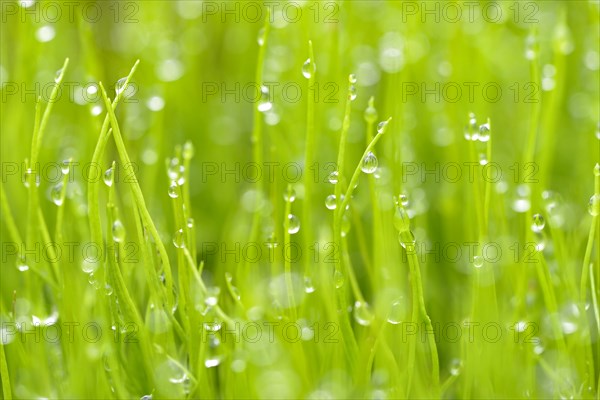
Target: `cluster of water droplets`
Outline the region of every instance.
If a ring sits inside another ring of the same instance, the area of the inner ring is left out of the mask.
[[[178,157],[174,157],[169,160],[167,170],[167,174],[170,180],[178,184],[179,185],[183,185],[185,182],[185,168],[181,161]]]
[[[66,188],[62,181],[58,181],[50,190],[50,198],[53,203],[59,207],[63,205],[66,192]],[[63,177],[69,174],[71,160],[64,160],[61,165],[61,172]]]
[[[294,214],[290,213],[287,217],[287,232],[290,234],[295,234],[299,232],[300,228],[300,219]],[[286,203],[293,203],[296,199],[296,193],[293,187],[289,186],[286,192],[284,192],[283,197]]]
[[[356,99],[357,95],[357,90],[355,85],[357,81],[356,75],[354,74],[350,74],[349,77],[348,101],[353,101]]]
[[[489,121],[485,123],[478,125],[476,117],[474,113],[469,113],[468,122],[464,130],[464,138],[468,141],[477,142],[479,143],[478,150],[478,161],[480,165],[485,165],[488,163],[487,154],[487,148],[486,143],[491,139],[491,127]]]
[[[538,57],[539,51],[539,42],[537,37],[538,36],[533,33],[527,36],[525,42],[525,58],[528,60],[534,60]]]
[[[416,240],[414,235],[410,228],[410,219],[408,214],[406,210],[397,198],[396,201],[396,208],[394,216],[393,221],[395,227],[398,232],[398,236],[400,244],[409,254],[415,252],[415,246]]]

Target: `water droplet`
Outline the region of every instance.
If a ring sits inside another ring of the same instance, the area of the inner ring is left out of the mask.
[[[598,216],[600,213],[600,195],[596,194],[592,196],[591,197],[589,203],[588,210],[589,214],[593,216]]]
[[[296,197],[296,193],[294,189],[290,187],[288,190],[288,191],[285,192],[283,197],[286,202],[290,202],[291,203],[295,201]]]
[[[356,88],[352,83],[349,88],[348,94],[348,98],[350,101],[354,101],[356,99],[357,95],[357,90]]]
[[[95,105],[90,108],[90,114],[93,116],[97,116],[101,114],[103,109],[102,106],[98,105]]]
[[[35,184],[38,188],[40,185],[40,177],[38,173],[37,175],[37,172],[32,170],[31,168],[27,168],[24,173],[23,178],[23,182],[25,187],[28,188],[30,187],[30,183],[33,179],[35,182]]]
[[[113,240],[118,243],[124,241],[125,237],[125,229],[121,221],[116,219],[113,223],[112,228],[112,232]]]
[[[266,246],[271,249],[276,248],[278,245],[277,239],[276,238],[275,233],[271,233],[267,238],[265,244],[266,242]]]
[[[263,46],[265,41],[265,29],[264,27],[259,29],[257,38],[257,42],[259,46]]]
[[[376,109],[370,102],[369,106],[366,108],[364,114],[364,118],[367,123],[372,124],[377,120],[378,116],[378,114]]]
[[[232,371],[236,373],[241,373],[245,371],[246,367],[246,361],[243,359],[239,358],[232,361],[231,366]]]
[[[363,301],[356,301],[354,308],[354,317],[357,323],[361,325],[366,326],[370,325],[374,318],[374,316],[370,309],[369,305]]]
[[[193,158],[195,151],[194,145],[190,140],[186,141],[183,147],[182,153],[182,157],[186,160],[189,160]]]
[[[51,194],[50,192],[51,199],[56,206],[60,206],[63,204],[63,200],[62,193],[63,186],[62,182],[58,182],[51,190]]]
[[[272,104],[270,96],[269,88],[266,86],[261,86],[261,95],[257,108],[259,112],[265,112],[271,110],[273,105]]]
[[[536,246],[535,247],[537,252],[540,252],[544,250],[546,246],[546,244],[544,236],[540,233],[535,233],[535,242]]]
[[[113,185],[114,179],[114,171],[112,167],[106,170],[103,177],[104,183],[109,187],[111,187]]]
[[[146,102],[146,107],[147,105],[148,109],[154,112],[157,112],[163,109],[165,105],[165,101],[162,97],[155,95],[156,96],[151,96]]]
[[[334,210],[335,209],[337,205],[336,202],[336,196],[333,194],[331,194],[326,197],[325,202],[326,208],[330,210]]]
[[[83,263],[82,261],[81,267],[82,271],[91,275],[96,271],[99,267],[100,266],[98,261],[93,259],[84,258]]]
[[[407,207],[409,202],[408,201],[408,196],[404,194],[400,194],[402,195],[399,195],[399,199],[400,203],[403,207]]]
[[[29,266],[26,261],[25,257],[21,256],[17,258],[17,268],[20,272],[24,272],[29,270]]]
[[[218,303],[218,298],[220,294],[220,287],[216,286],[211,286],[213,287],[208,287],[206,291],[207,291],[205,301],[204,301],[206,306],[210,308],[215,307]],[[218,329],[208,329],[211,330],[216,331],[216,330],[220,329],[220,324],[218,328]]]
[[[190,217],[190,218],[187,219],[187,223],[186,224],[189,229],[193,229],[194,225],[194,219]]]
[[[104,287],[105,295],[107,296],[111,296],[113,293],[113,289],[111,285],[107,283],[106,283]]]
[[[480,142],[488,142],[490,138],[490,127],[489,123],[488,123],[479,126],[479,130],[478,139]]]
[[[385,133],[386,130],[389,123],[390,122],[386,120],[379,123],[377,127],[377,131],[380,135],[381,134]]]
[[[345,212],[341,219],[341,236],[345,238],[350,230],[351,226],[350,216],[349,218],[348,212]]]
[[[415,248],[416,240],[414,235],[411,230],[407,230],[399,232],[399,242],[404,249],[406,249],[407,253],[411,253],[414,252]]]
[[[378,164],[378,160],[376,156],[371,152],[369,152],[364,158],[361,163],[361,169],[364,173],[369,174],[374,173],[377,168]]]
[[[597,162],[594,168],[594,176],[600,176],[600,164],[598,163]]]
[[[305,293],[313,293],[315,290],[315,288],[310,277],[306,276],[304,278],[304,289]]]
[[[310,58],[308,58],[304,63],[302,67],[302,74],[306,79],[310,79],[312,76],[316,71],[316,65],[313,61],[312,63]]]
[[[482,166],[487,164],[488,163],[487,156],[485,153],[479,153],[479,164],[482,165]]]
[[[531,34],[527,36],[525,46],[526,46],[525,53],[525,58],[529,60],[534,60],[537,56],[539,46],[538,43],[537,39],[533,34],[532,36]]]
[[[185,248],[185,234],[183,229],[178,229],[175,233],[173,237],[173,243],[175,247],[180,248]]]
[[[564,334],[568,335],[573,333],[577,331],[578,327],[576,323],[572,321],[564,320],[561,323],[562,330]]]
[[[58,83],[63,72],[63,68],[62,68],[58,70],[57,70],[55,74],[55,78],[54,79],[55,83]]]
[[[544,200],[545,206],[545,207],[552,206],[556,205],[560,200],[560,196],[556,193],[552,191],[546,190],[545,189],[542,193],[542,199]]]
[[[405,315],[405,310],[401,299],[399,299],[394,301],[391,305],[390,311],[389,311],[387,319],[388,322],[395,325],[401,323],[403,319],[404,313]]]
[[[115,85],[115,92],[118,97],[121,92],[122,94],[127,78],[125,77],[118,80]]]
[[[514,330],[517,332],[524,332],[527,328],[528,325],[527,322],[523,321],[518,321],[514,326]]]
[[[484,260],[482,256],[476,255],[478,256],[474,256],[473,261],[473,265],[477,268],[481,268],[483,265],[484,264]]]
[[[179,197],[179,187],[176,181],[172,181],[168,189],[168,196],[174,199]]]
[[[518,198],[513,201],[512,205],[512,209],[516,212],[521,213],[523,213],[529,210],[531,205],[529,199],[525,198]]]
[[[207,350],[207,354],[204,363],[206,368],[210,368],[218,366],[221,362],[223,358],[221,342],[214,334],[211,334],[208,341],[209,345]]]
[[[451,360],[449,370],[451,375],[456,376],[460,375],[462,367],[462,362],[459,358],[455,358]]]
[[[288,214],[288,233],[290,234],[294,234],[298,232],[300,228],[300,222],[298,217],[292,214]]]
[[[349,77],[349,83],[354,84],[358,83],[357,82],[357,79],[355,74],[350,74]]]
[[[536,337],[534,337],[531,339],[534,344],[533,349],[534,354],[539,355],[540,355],[545,351],[545,347],[544,347],[542,342],[540,338]]]
[[[340,288],[344,285],[345,280],[344,276],[342,272],[338,270],[337,269],[334,273],[334,277],[333,278],[335,286],[335,287],[339,289]]]
[[[328,175],[328,179],[329,183],[333,184],[337,184],[338,182],[338,171],[333,171]]]
[[[176,179],[177,184],[181,186],[182,185],[185,183],[185,167],[182,165],[180,165],[179,168],[177,180]]]
[[[560,24],[555,27],[554,36],[554,41],[555,47],[560,53],[565,54],[569,54],[574,50],[574,44],[572,34],[570,30],[566,24]]]
[[[468,125],[465,127],[464,134],[464,138],[469,141],[474,141],[478,139],[478,130],[477,121],[474,113],[469,113]]]
[[[169,178],[173,181],[177,181],[179,177],[181,170],[180,166],[181,167],[179,159],[176,156],[169,161],[169,164],[167,170],[167,174]]]
[[[140,396],[140,400],[153,400],[153,398],[152,394],[147,394],[149,395],[143,395],[141,398]]]
[[[69,173],[70,169],[70,165],[71,161],[69,160],[63,160],[61,164],[61,171],[63,175],[67,175]]]
[[[544,229],[545,225],[545,221],[544,217],[540,214],[535,214],[533,217],[533,221],[531,227],[532,231],[536,233],[540,232]]]

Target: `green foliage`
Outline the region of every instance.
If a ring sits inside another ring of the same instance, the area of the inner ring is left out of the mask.
[[[0,286],[0,381],[3,398],[588,398],[598,398],[600,346],[598,211],[600,195],[599,2],[477,2],[471,12],[464,2],[305,1],[271,9],[266,3],[170,1],[73,3],[73,10],[49,22],[51,2],[41,1],[25,6],[4,1],[0,41],[2,262]],[[90,21],[90,3],[100,14]],[[251,19],[252,4],[262,13]],[[463,13],[455,21],[452,6]]]

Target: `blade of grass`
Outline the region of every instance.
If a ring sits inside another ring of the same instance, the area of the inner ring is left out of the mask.
[[[158,232],[155,226],[151,216],[145,204],[144,197],[134,172],[132,178],[128,182],[133,194],[136,203],[140,210],[141,215],[145,225],[154,239],[162,260],[165,272],[165,278],[167,303],[170,308],[174,305],[173,293],[173,280],[170,263],[166,249]],[[111,103],[101,82],[99,84],[106,108],[108,110],[110,121],[113,131],[113,135],[121,161],[125,165],[132,165],[124,144],[116,117]]]

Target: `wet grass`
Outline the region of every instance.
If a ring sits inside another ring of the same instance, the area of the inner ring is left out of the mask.
[[[598,398],[600,350],[598,204],[600,198],[598,61],[598,2],[540,2],[537,24],[516,21],[461,23],[409,20],[400,26],[402,3],[337,2],[339,23],[283,23],[280,13],[273,23],[225,22],[191,17],[192,2],[140,4],[136,25],[56,22],[56,38],[40,43],[39,23],[11,19],[2,26],[1,66],[2,76],[2,271],[0,305],[0,380],[3,398],[545,398]],[[491,101],[479,92],[450,102],[435,84],[494,83],[503,89],[500,101]],[[47,94],[23,96],[21,83],[49,85]],[[290,101],[280,89],[291,82],[303,91],[298,101]],[[245,82],[254,82],[261,96],[248,102],[242,95]],[[244,174],[258,166],[262,176],[255,180]],[[302,9],[306,14],[320,3],[305,3]],[[103,39],[111,35],[121,38],[120,45]],[[136,51],[145,31],[147,47]],[[81,101],[82,89],[94,99]],[[66,95],[72,86],[77,94],[73,99]]]

